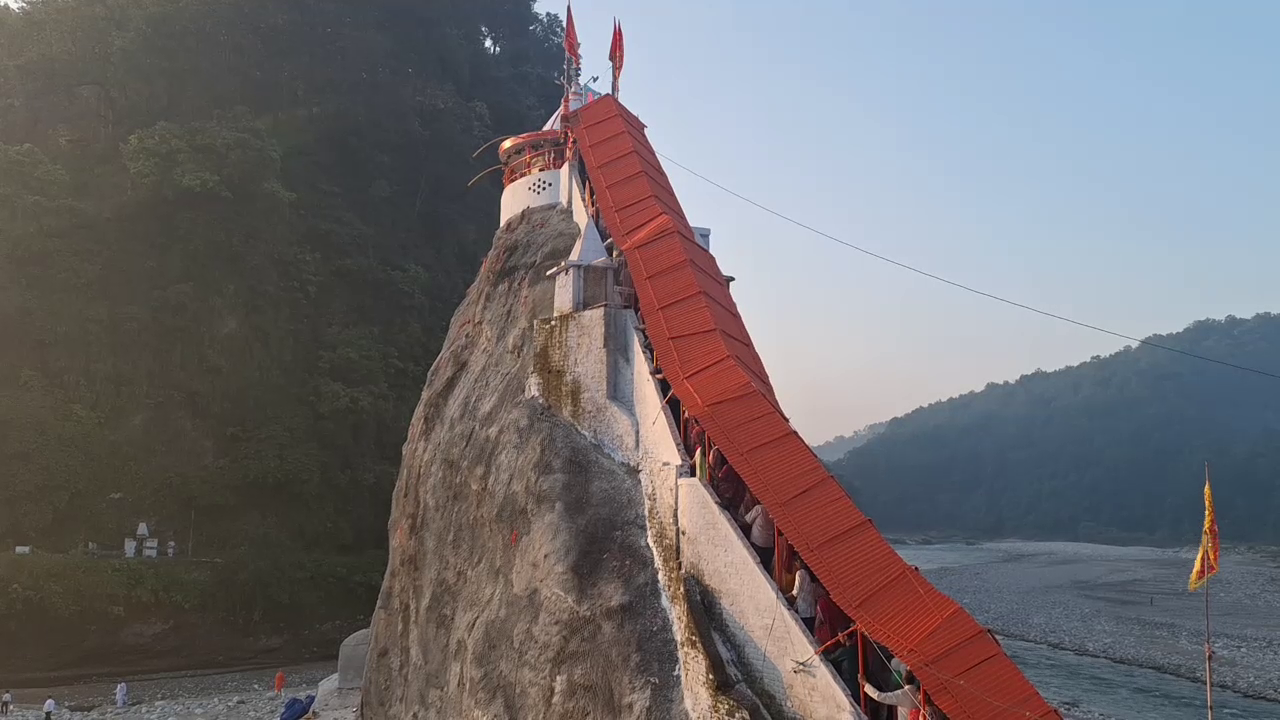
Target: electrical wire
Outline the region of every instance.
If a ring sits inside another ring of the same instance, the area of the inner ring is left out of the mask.
[[[958,289],[1036,314],[1127,341],[1210,363],[1274,379],[1280,380],[1279,374],[1202,355],[1155,342],[1138,338],[1095,325],[1077,320],[981,290],[896,260],[841,239],[773,209],[739,193],[682,164],[661,152],[656,152],[662,159],[703,181],[734,197],[782,220],[812,233],[870,257]]]
[[[1280,375],[1208,357],[1149,341],[1143,340],[1043,310],[962,284],[892,259],[848,242],[806,224],[755,201],[695,171],[664,154],[659,152],[660,157],[701,180],[757,208],[805,230],[871,257],[934,280],[974,294],[1047,317],[1139,344],[1145,345],[1192,358],[1280,380]],[[993,698],[963,680],[941,673],[928,662],[922,664],[933,675],[950,684],[962,686],[988,702],[1029,718],[1035,717],[1032,713]],[[871,644],[886,665],[891,664],[878,644],[872,639]],[[771,621],[765,647],[769,645],[778,609],[776,606],[774,616]],[[919,698],[912,695],[912,703],[923,713],[927,712]]]

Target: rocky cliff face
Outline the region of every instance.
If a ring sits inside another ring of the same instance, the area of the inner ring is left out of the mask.
[[[483,270],[456,314],[443,350],[431,371],[408,433],[390,521],[390,560],[373,623],[363,699],[364,720],[414,720],[430,718],[684,718],[675,643],[647,536],[643,498],[635,471],[616,462],[526,391],[534,364],[534,319],[552,314],[552,280],[544,275],[569,253],[578,233],[568,211],[553,208],[528,211],[500,231]]]

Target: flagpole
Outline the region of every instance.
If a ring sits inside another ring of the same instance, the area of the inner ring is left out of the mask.
[[[1205,620],[1206,638],[1205,651],[1207,706],[1208,710],[1208,720],[1213,720],[1212,677],[1212,654],[1210,634],[1209,589],[1210,582],[1206,578],[1205,587]]]
[[[1207,572],[1208,568],[1208,556],[1205,560],[1206,568],[1205,587],[1205,638],[1206,687],[1208,720],[1213,720],[1212,679],[1212,659],[1210,617],[1210,576]],[[1206,460],[1205,465],[1206,487],[1209,481],[1209,465]],[[1205,536],[1202,540],[1202,545],[1206,544],[1210,539]]]
[[[573,86],[576,79],[574,71],[580,63],[579,46],[572,14],[571,3],[568,3],[566,8],[564,47],[565,51],[564,92],[563,96],[560,122],[562,134],[568,136],[568,117],[570,110],[570,97]]]

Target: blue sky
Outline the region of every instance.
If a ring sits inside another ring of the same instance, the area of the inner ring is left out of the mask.
[[[613,15],[622,19],[628,46],[620,98],[643,119],[658,150],[746,195],[851,242],[981,289],[1138,337],[1176,330],[1199,318],[1280,310],[1280,128],[1280,3],[1263,0],[1210,4],[1184,1],[1074,2],[996,1],[875,2],[720,0],[579,0],[573,4],[587,75],[608,77],[607,50]],[[691,222],[713,228],[713,249],[724,271],[737,277],[735,296],[789,414],[806,439],[816,442],[948,397],[1041,368],[1053,369],[1116,350],[1125,342],[978,298],[857,254],[752,208],[674,167],[667,168]],[[539,6],[563,14],[562,1]]]

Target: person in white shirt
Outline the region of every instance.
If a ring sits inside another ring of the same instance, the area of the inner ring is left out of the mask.
[[[56,704],[51,695],[49,695],[43,706],[44,716],[44,720],[52,720],[56,708]]]
[[[120,708],[126,707],[128,703],[127,700],[127,684],[122,680],[117,686],[115,693],[116,706]]]
[[[772,572],[772,563],[774,554],[775,534],[775,527],[772,517],[762,503],[758,503],[744,518],[746,524],[750,525],[749,540],[756,552],[766,572]]]
[[[920,688],[918,680],[910,670],[906,670],[903,675],[904,688],[891,692],[881,692],[867,682],[865,676],[859,676],[859,682],[868,697],[878,703],[897,707],[897,720],[912,720],[912,711],[920,711],[915,717],[924,717],[920,702]]]
[[[815,583],[807,566],[801,561],[796,573],[794,586],[791,596],[794,600],[794,608],[810,634],[813,635],[815,629],[816,603]]]
[[[7,689],[0,698],[0,715],[9,715],[10,708],[12,704],[12,695]]]

